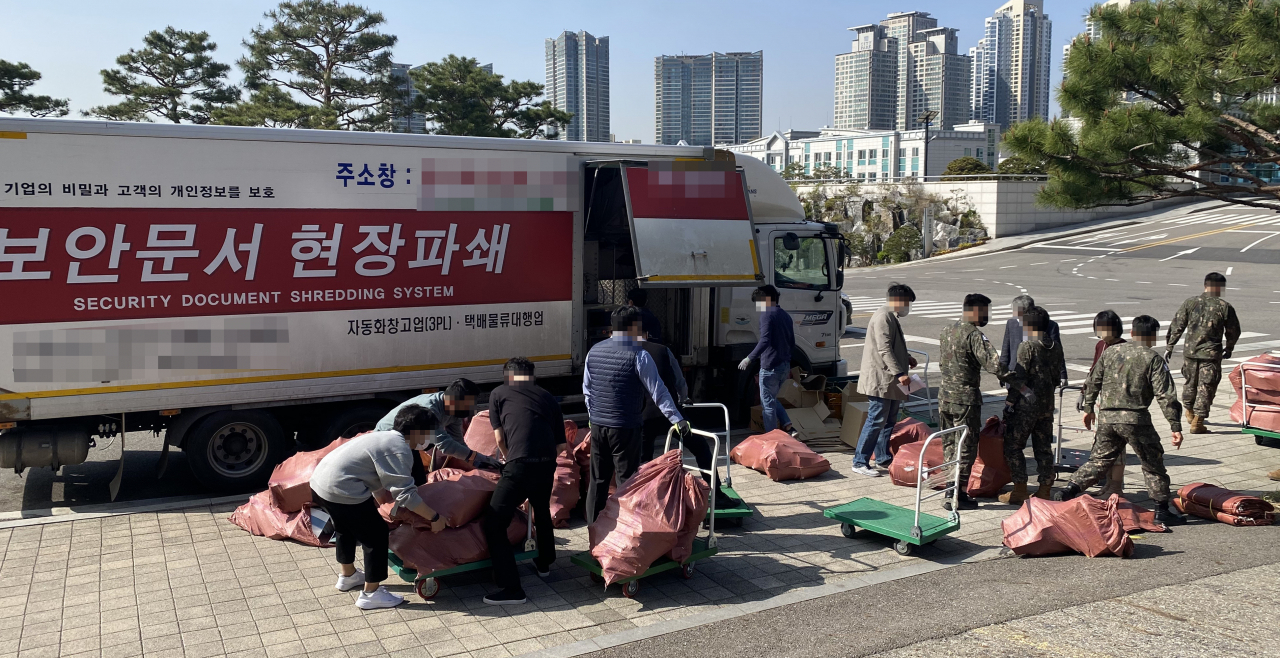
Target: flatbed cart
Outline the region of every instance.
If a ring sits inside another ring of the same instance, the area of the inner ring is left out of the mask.
[[[958,494],[960,490],[958,448],[956,459],[931,467],[924,466],[924,457],[931,442],[942,439],[946,434],[958,434],[957,447],[966,439],[968,428],[961,426],[933,433],[925,441],[921,451],[921,464],[917,471],[917,478],[914,510],[897,506],[867,497],[824,510],[824,516],[841,522],[841,530],[844,537],[853,538],[858,528],[896,539],[893,549],[903,556],[912,554],[914,547],[931,543],[940,537],[959,529]],[[951,510],[948,517],[944,518],[921,512],[921,502],[942,495],[951,495]],[[930,475],[954,467],[955,474],[950,477],[951,483],[944,489],[923,496],[923,489],[929,485]]]
[[[715,511],[717,516],[729,525],[736,527],[741,527],[745,519],[754,515],[753,511],[733,487],[731,471],[731,460],[728,454],[728,448],[730,444],[730,415],[726,405],[719,403],[691,403],[682,405],[687,408],[719,408],[723,411],[725,432],[716,434],[723,437],[724,454],[720,455],[716,461],[723,459],[725,471],[725,477],[722,481],[717,478],[712,479],[720,482],[718,494],[734,504]],[[670,449],[670,432],[664,448],[664,452]],[[718,468],[718,463],[713,468]]]
[[[1064,405],[1065,395],[1068,390],[1077,391],[1083,391],[1083,385],[1070,385],[1058,388],[1057,429],[1054,439],[1054,455],[1055,471],[1059,473],[1068,473],[1077,471],[1080,465],[1063,463],[1061,455],[1064,430],[1083,432],[1093,431],[1081,426],[1065,425],[1066,408]]]
[[[439,578],[492,567],[492,560],[487,558],[482,560],[428,573],[420,573],[406,566],[402,560],[392,552],[388,551],[388,566],[404,581],[413,583],[415,592],[425,601],[431,601],[440,591]],[[523,550],[515,554],[516,563],[533,560],[539,555],[533,535],[534,521],[531,512],[525,512],[527,529]]]
[[[1257,386],[1250,386],[1248,382],[1249,371],[1266,370],[1280,372],[1280,365],[1268,363],[1251,363],[1247,362],[1241,364],[1241,385],[1242,419],[1241,423],[1242,433],[1254,435],[1257,445],[1268,445],[1280,441],[1280,432],[1249,426],[1249,420],[1254,409],[1264,409],[1274,411],[1280,411],[1280,405],[1258,403],[1249,401],[1249,389],[1257,390]]]
[[[692,553],[684,562],[677,562],[665,556],[656,561],[644,572],[636,576],[618,581],[626,598],[633,598],[638,593],[640,579],[668,571],[678,569],[681,576],[685,579],[691,579],[694,573],[694,564],[698,561],[715,555],[719,552],[717,539],[715,535],[715,523],[717,512],[715,505],[716,489],[712,488],[710,492],[707,522],[708,533],[706,538],[695,538],[693,542]],[[602,567],[588,550],[569,557],[572,563],[587,569],[593,581],[603,582]],[[717,434],[694,429],[692,431],[713,441],[712,462],[713,467],[710,471],[683,464],[684,469],[700,474],[713,475],[714,467],[720,455],[720,442]],[[666,446],[669,447],[675,428],[668,431]]]

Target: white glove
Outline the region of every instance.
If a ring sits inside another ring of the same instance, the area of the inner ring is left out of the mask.
[[[749,369],[751,363],[751,359],[749,357],[744,359],[739,363],[738,368],[740,370],[745,371]]]

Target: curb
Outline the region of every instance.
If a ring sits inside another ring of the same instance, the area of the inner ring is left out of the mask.
[[[164,498],[114,504],[89,505],[78,508],[62,507],[0,513],[0,529],[7,529],[110,517],[141,513],[176,510],[197,507],[209,507],[231,503],[240,504],[248,500],[249,495],[229,495],[231,496],[191,498],[185,497]]]

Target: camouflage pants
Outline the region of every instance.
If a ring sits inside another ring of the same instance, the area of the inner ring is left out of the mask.
[[[1163,462],[1164,452],[1160,436],[1152,425],[1122,424],[1098,424],[1093,447],[1088,461],[1072,476],[1071,481],[1082,489],[1087,489],[1108,472],[1113,464],[1123,453],[1124,445],[1128,444],[1139,459],[1149,493],[1156,502],[1168,502],[1170,498],[1170,481]]]
[[[960,426],[968,427],[968,434],[959,447],[959,480],[963,486],[967,483],[972,469],[977,457],[977,450],[981,425],[981,405],[967,405],[944,402],[939,402],[939,409],[942,430]],[[951,461],[956,458],[957,435],[951,434],[944,437],[944,461]]]
[[[1012,407],[1006,407],[1004,415],[1005,429],[1003,444],[1003,452],[1014,483],[1026,483],[1028,479],[1024,452],[1028,436],[1030,436],[1037,467],[1038,481],[1041,485],[1052,484],[1056,480],[1055,462],[1053,450],[1053,411],[1038,413],[1021,400]]]
[[[1188,409],[1193,414],[1204,418],[1208,417],[1215,394],[1222,377],[1221,359],[1184,359],[1181,371],[1184,378],[1182,400],[1184,408]]]

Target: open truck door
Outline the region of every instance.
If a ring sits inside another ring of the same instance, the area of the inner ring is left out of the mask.
[[[638,284],[642,287],[712,287],[757,285],[763,278],[753,233],[753,224],[743,175],[732,162],[676,160],[624,164],[621,170]]]

